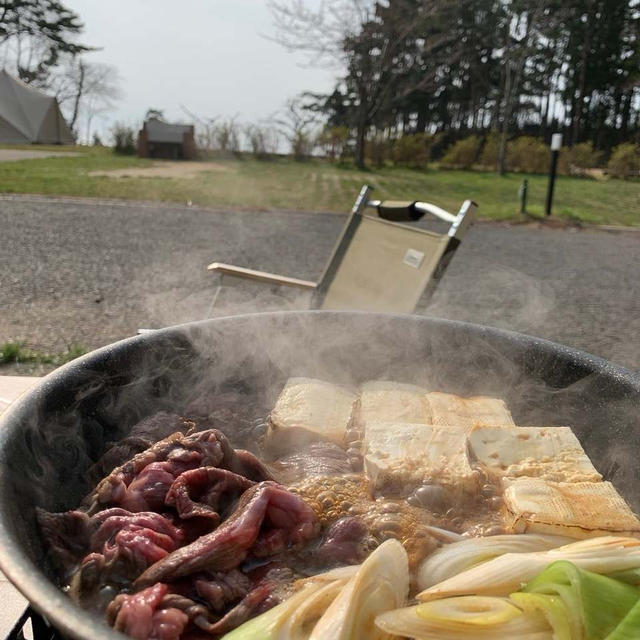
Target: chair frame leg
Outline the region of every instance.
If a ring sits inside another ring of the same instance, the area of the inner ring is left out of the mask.
[[[218,298],[220,293],[223,286],[223,281],[224,277],[221,273],[219,283],[215,291],[211,302],[208,309],[206,317],[208,318],[212,317],[213,311]]]

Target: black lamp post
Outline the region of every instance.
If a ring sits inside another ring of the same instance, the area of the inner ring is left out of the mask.
[[[562,141],[563,137],[561,133],[553,133],[551,140],[551,158],[547,193],[545,210],[545,214],[550,217],[551,211],[554,187],[556,176],[557,165],[559,152],[562,146]]]

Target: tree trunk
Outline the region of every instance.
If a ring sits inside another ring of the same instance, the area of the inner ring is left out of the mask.
[[[544,105],[541,113],[540,134],[543,139],[547,138],[546,137],[547,127],[547,123],[551,98],[551,88],[546,93],[544,97]]]
[[[574,145],[579,141],[584,99],[585,98],[586,78],[587,67],[589,52],[591,45],[592,25],[593,19],[592,14],[593,4],[591,3],[589,7],[587,22],[585,26],[586,31],[581,55],[579,79],[578,82],[578,91],[575,104],[575,110],[572,123],[573,127],[570,147]]]
[[[624,95],[624,104],[622,108],[622,114],[620,132],[620,140],[625,141],[627,137],[628,133],[628,129],[630,118],[631,109],[631,105],[633,101],[633,97],[634,89],[630,88]]]
[[[423,133],[426,131],[427,121],[427,104],[425,99],[420,104],[417,113],[416,133]]]
[[[86,69],[83,62],[79,60],[78,66],[79,72],[79,76],[76,94],[74,100],[74,104],[72,116],[69,123],[69,126],[72,131],[75,131],[75,126],[79,113],[79,109],[84,90],[84,85]]]
[[[511,68],[510,61],[507,60],[505,87],[505,105],[501,130],[500,142],[499,145],[497,159],[497,170],[500,175],[504,175],[506,168],[506,148],[509,122],[511,115]]]
[[[365,162],[365,154],[366,132],[367,131],[366,120],[364,117],[360,116],[358,119],[356,134],[355,163],[359,169],[363,169],[366,167]]]

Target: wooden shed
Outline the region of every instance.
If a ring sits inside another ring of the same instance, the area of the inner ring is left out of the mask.
[[[174,124],[165,122],[157,118],[150,118],[144,122],[143,128],[139,131],[137,144],[138,156],[143,157],[159,158],[176,160],[181,159],[187,160],[196,158],[196,148],[194,136],[194,126],[186,124]]]

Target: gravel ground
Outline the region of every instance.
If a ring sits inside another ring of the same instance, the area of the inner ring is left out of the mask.
[[[204,268],[215,260],[311,279],[318,278],[345,218],[332,214],[214,211],[171,205],[63,200],[26,196],[0,196],[0,341],[23,339],[34,348],[59,352],[74,341],[90,349],[130,335],[143,326],[152,328],[206,317],[217,279]],[[640,232],[534,228],[478,222],[465,239],[425,313],[521,331],[578,347],[633,369],[640,369],[640,296],[637,289],[640,272]],[[216,314],[300,303],[296,300],[284,301],[266,289],[224,289],[216,305]]]

